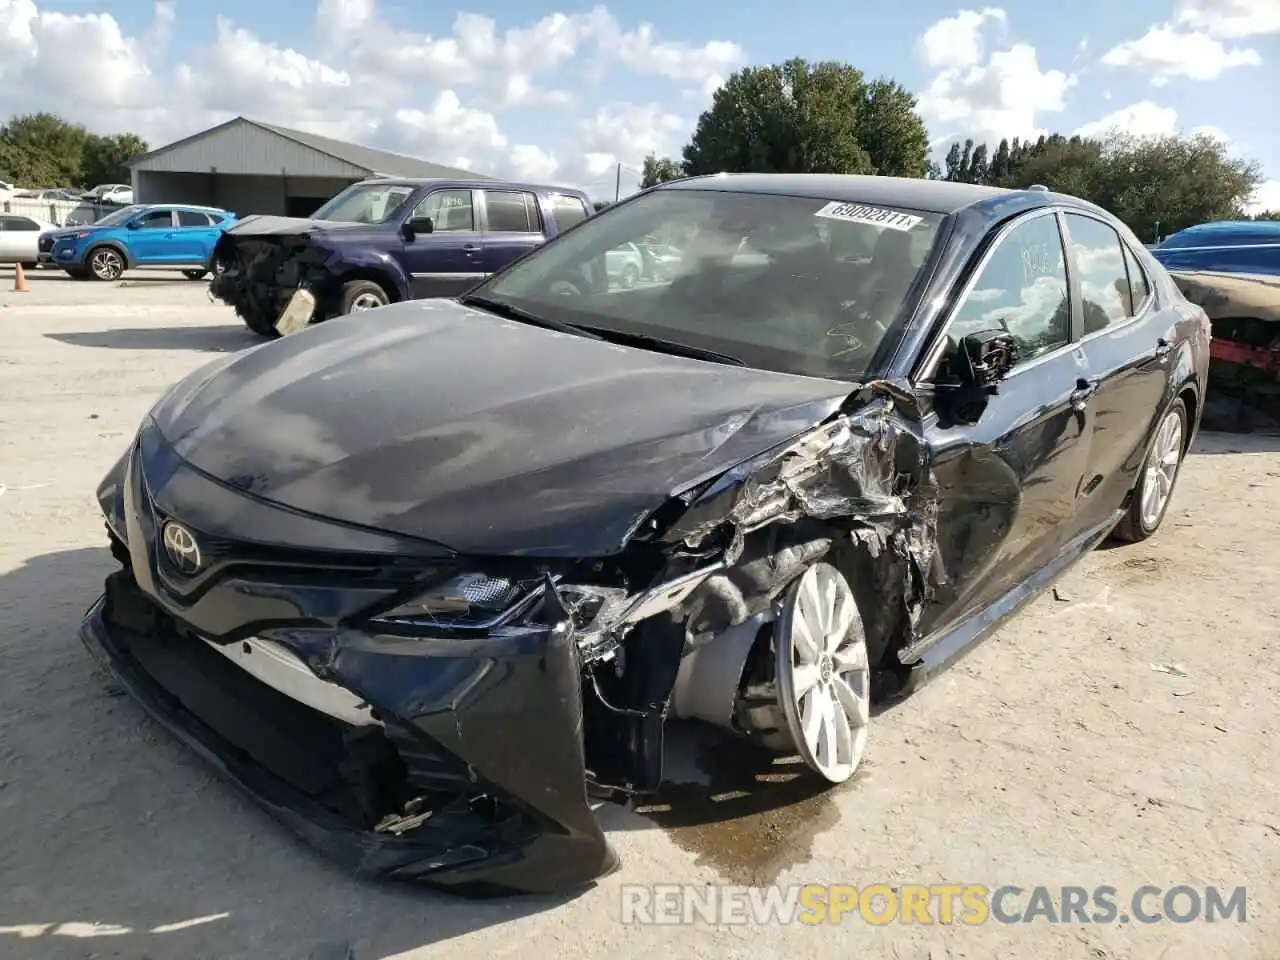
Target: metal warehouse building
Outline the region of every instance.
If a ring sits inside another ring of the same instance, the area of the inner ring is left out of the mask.
[[[251,214],[307,216],[336,193],[355,181],[377,176],[489,179],[475,173],[236,116],[232,120],[135,158],[130,164],[136,202],[181,202],[229,209],[241,217]]]

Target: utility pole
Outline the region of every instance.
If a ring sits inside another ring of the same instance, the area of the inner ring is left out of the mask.
[[[616,171],[615,194],[615,203],[620,200],[620,187],[622,168],[621,162],[618,162]]]

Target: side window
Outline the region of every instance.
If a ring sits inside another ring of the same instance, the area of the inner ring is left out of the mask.
[[[1128,247],[1124,245],[1123,250],[1127,268],[1129,285],[1131,293],[1132,310],[1136,313],[1150,295],[1150,287],[1144,270],[1133,253]]]
[[[171,228],[173,224],[171,210],[154,210],[143,214],[138,219],[139,229],[164,229]]]
[[[557,194],[552,196],[552,209],[557,228],[561,232],[584,220],[588,217],[587,208],[581,199]]]
[[[1115,230],[1103,222],[1083,215],[1068,213],[1065,217],[1072,244],[1074,261],[1080,276],[1085,335],[1124,321],[1134,313],[1121,240]]]
[[[184,210],[178,210],[178,222],[180,227],[206,227],[211,225],[211,221],[208,215],[198,211]]]
[[[475,232],[475,227],[472,191],[468,189],[437,190],[422,200],[411,215],[416,218],[429,217],[433,222],[433,232]]]
[[[487,214],[487,231],[495,233],[527,233],[539,231],[540,225],[535,206],[535,198],[530,194],[524,192],[485,190]]]
[[[4,229],[8,231],[20,231],[31,232],[40,230],[40,225],[28,217],[20,216],[9,216],[5,218],[6,222]]]
[[[1068,288],[1062,239],[1054,215],[1042,215],[1015,227],[999,241],[952,320],[948,333],[955,342],[968,334],[994,329],[1006,329],[1018,339],[1021,363],[1066,344],[1070,331]]]

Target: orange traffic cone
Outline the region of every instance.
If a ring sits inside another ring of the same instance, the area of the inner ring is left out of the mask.
[[[23,267],[21,263],[17,263],[15,266],[14,283],[13,292],[28,292],[28,288]]]

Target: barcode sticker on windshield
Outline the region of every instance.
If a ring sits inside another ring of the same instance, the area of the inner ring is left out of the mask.
[[[921,222],[923,218],[918,216],[881,208],[859,204],[832,201],[816,212],[814,216],[880,226],[895,230],[908,231]]]

